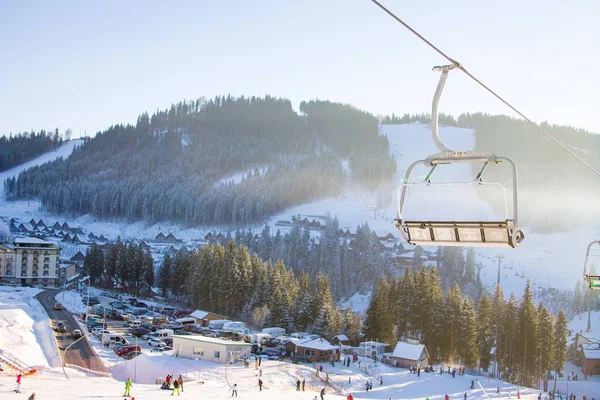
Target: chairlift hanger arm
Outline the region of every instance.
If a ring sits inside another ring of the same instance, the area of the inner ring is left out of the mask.
[[[406,28],[419,38],[452,64],[453,68],[458,68],[482,87],[499,100],[532,125],[538,130],[545,135],[564,150],[597,175],[600,176],[600,171],[595,168],[589,163],[581,158],[565,145],[520,111],[482,82],[469,72],[458,62],[447,55],[424,37],[376,0],[370,0],[388,14],[395,20]]]

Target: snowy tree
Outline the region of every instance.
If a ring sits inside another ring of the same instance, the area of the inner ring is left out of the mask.
[[[465,298],[462,302],[461,310],[459,332],[460,330],[460,339],[458,342],[458,351],[463,364],[468,368],[474,369],[477,365],[479,360],[479,349],[477,339],[477,320],[472,302],[469,298]]]
[[[492,360],[492,350],[494,346],[494,338],[495,336],[492,309],[492,305],[486,293],[484,292],[479,301],[477,316],[477,331],[479,355],[479,366],[483,371],[487,372]]]
[[[562,309],[559,314],[555,324],[554,335],[554,348],[555,350],[554,355],[553,366],[556,373],[561,374],[565,361],[565,356],[567,347],[568,325],[567,317],[564,311]]]

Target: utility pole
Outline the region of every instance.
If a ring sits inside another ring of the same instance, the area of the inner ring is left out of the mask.
[[[501,265],[501,263],[504,258],[505,257],[501,254],[499,254],[495,257],[498,259],[498,269],[497,282],[497,286],[501,285],[500,284]]]

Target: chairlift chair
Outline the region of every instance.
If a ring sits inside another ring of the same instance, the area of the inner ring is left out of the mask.
[[[588,262],[590,254],[591,247],[595,244],[600,245],[600,241],[594,241],[589,244],[587,248],[584,266],[584,272],[583,272],[585,284],[591,289],[600,290],[600,276],[596,275],[588,275]]]
[[[432,105],[432,133],[433,139],[440,152],[433,154],[422,160],[416,161],[409,166],[405,176],[404,183],[398,188],[398,217],[394,222],[405,242],[415,245],[446,246],[510,247],[515,248],[524,240],[524,233],[518,229],[518,178],[516,166],[509,158],[499,157],[492,153],[468,151],[452,151],[442,144],[438,132],[438,105],[449,71],[458,66],[458,64],[433,67],[434,71],[442,72],[435,94]],[[432,186],[459,185],[476,183],[480,185],[499,185],[504,192],[505,220],[495,221],[417,221],[404,219],[402,214],[408,187],[423,185]],[[465,182],[451,182],[431,183],[431,177],[439,165],[448,165],[457,163],[482,163],[481,169],[473,180]],[[513,200],[513,217],[509,219],[506,190],[500,182],[483,181],[483,175],[489,165],[496,165],[503,162],[507,163],[512,167]],[[422,181],[414,183],[409,183],[410,174],[415,167],[421,165],[431,168]]]

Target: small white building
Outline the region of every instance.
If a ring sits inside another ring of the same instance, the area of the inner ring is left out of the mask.
[[[359,343],[358,353],[367,357],[371,357],[374,353],[378,357],[385,353],[386,349],[390,344],[373,341],[368,341],[364,342]]]
[[[244,354],[250,355],[252,344],[243,342],[232,341],[202,336],[186,335],[173,335],[173,347],[175,356],[177,357],[222,363],[227,363],[233,361]]]

